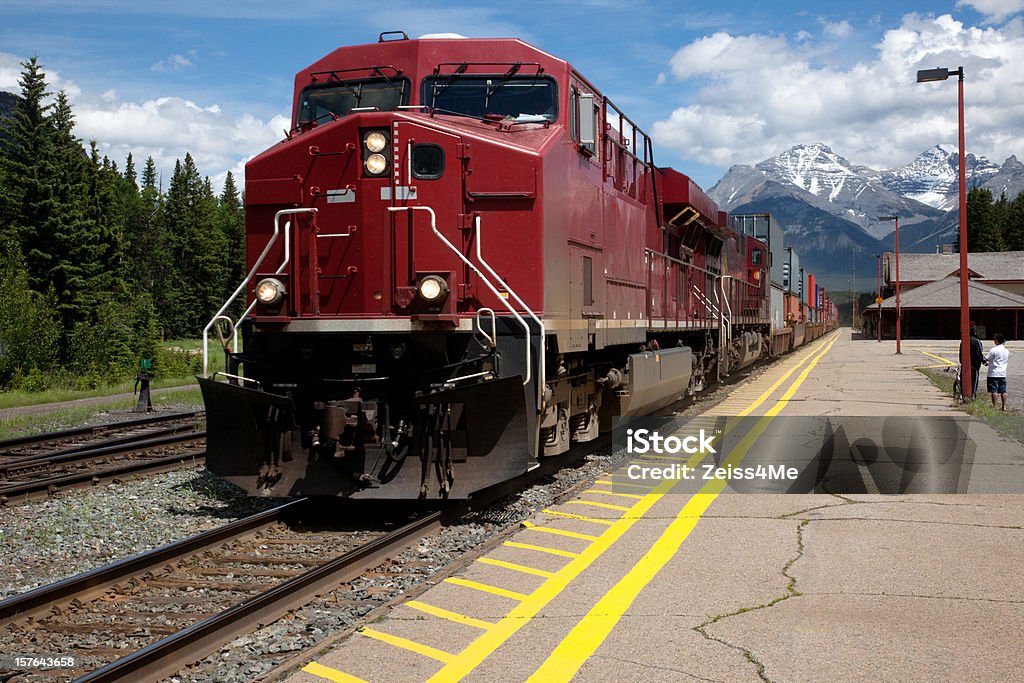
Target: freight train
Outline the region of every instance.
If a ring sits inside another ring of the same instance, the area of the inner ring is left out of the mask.
[[[223,331],[228,371],[200,379],[208,417],[208,469],[255,495],[411,499],[460,498],[521,473],[538,460],[594,439],[618,417],[648,413],[765,357],[787,351],[835,326],[835,309],[810,281],[786,295],[773,275],[783,263],[782,233],[768,216],[729,217],[687,175],[655,164],[652,140],[572,65],[518,39],[410,38],[401,32],[381,35],[376,43],[338,49],[296,74],[291,131],[246,165],[245,194],[248,276],[236,292],[249,305],[237,320],[228,315],[230,299],[206,328]]]

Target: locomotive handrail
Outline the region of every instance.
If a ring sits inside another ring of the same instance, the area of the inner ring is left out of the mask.
[[[545,325],[526,303],[507,284],[503,283],[504,288],[538,325],[540,336],[540,357],[538,361],[538,391],[537,406],[539,411],[543,404],[543,398],[546,381],[546,332]],[[476,255],[480,262],[496,280],[501,281],[500,277],[483,257],[481,251],[482,236],[480,231],[481,219],[477,214],[475,221]],[[529,373],[530,354],[529,337],[527,335],[527,372]]]
[[[493,309],[488,307],[478,308],[475,315],[476,326],[480,333],[486,339],[488,344],[492,349],[496,347],[496,317]],[[482,318],[485,313],[490,315],[491,319],[491,333],[490,335],[483,329]]]
[[[216,322],[244,289],[253,277],[279,236],[280,232],[280,218],[284,215],[303,213],[317,213],[317,208],[297,208],[278,211],[274,218],[274,231],[260,255],[256,260],[252,268],[238,287],[217,312],[203,330],[203,378],[209,377],[208,368],[208,343],[209,331]],[[281,273],[290,259],[290,242],[289,237],[291,221],[287,221],[285,227],[284,260],[274,274]],[[256,299],[238,319],[239,324],[249,314],[255,305]],[[237,329],[238,325],[236,322],[234,334],[234,344],[237,351]]]
[[[725,281],[732,280],[732,275],[721,275],[718,280],[719,286],[722,290],[722,302],[723,306],[722,315],[722,320],[723,324],[718,327],[718,345],[722,353],[723,358],[729,357],[729,348],[732,344],[732,305],[729,301],[729,296],[725,290]]]
[[[513,315],[523,327],[526,335],[526,376],[522,386],[528,385],[531,380],[531,351],[529,326],[522,317],[501,294],[482,272],[437,229],[436,222],[436,214],[430,206],[407,206],[405,207],[387,207],[390,212],[424,210],[430,215],[431,228],[435,235],[466,265],[470,268]],[[544,382],[540,382],[541,390]]]

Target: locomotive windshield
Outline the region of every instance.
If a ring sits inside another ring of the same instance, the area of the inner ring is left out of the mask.
[[[301,125],[320,119],[329,118],[331,114],[341,118],[351,113],[353,109],[375,109],[381,111],[394,111],[400,106],[408,104],[409,79],[365,79],[331,82],[306,88],[301,94],[296,124]]]
[[[440,113],[461,115],[479,118],[502,118],[524,123],[554,121],[557,117],[557,92],[554,80],[546,77],[534,76],[511,77],[507,74],[490,76],[454,74],[428,77],[422,83],[422,102]]]

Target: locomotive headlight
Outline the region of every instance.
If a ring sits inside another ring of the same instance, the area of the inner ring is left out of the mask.
[[[387,161],[385,157],[377,152],[367,157],[364,163],[367,173],[374,175],[381,175],[387,171]]]
[[[432,303],[440,300],[448,293],[448,286],[444,279],[438,276],[430,275],[425,277],[420,281],[418,289],[420,296],[425,300]]]
[[[272,305],[281,301],[285,294],[285,289],[283,284],[278,280],[274,278],[265,278],[258,283],[256,290],[256,298],[263,304],[268,305]]]
[[[364,144],[371,153],[376,153],[384,150],[388,141],[386,134],[380,131],[371,131],[364,136]]]

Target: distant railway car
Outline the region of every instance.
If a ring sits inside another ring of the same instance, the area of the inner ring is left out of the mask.
[[[246,168],[246,226],[249,275],[239,290],[249,304],[241,320],[226,318],[227,302],[208,327],[227,323],[243,341],[229,353],[229,372],[201,380],[208,421],[208,468],[254,495],[305,495],[403,499],[457,498],[520,473],[539,459],[595,438],[618,415],[637,415],[654,409],[769,354],[771,257],[766,242],[730,228],[726,214],[685,174],[655,165],[652,140],[571,64],[517,39],[410,39],[400,33],[381,35],[378,43],[340,48],[296,74],[291,129],[286,138],[250,161]]]

